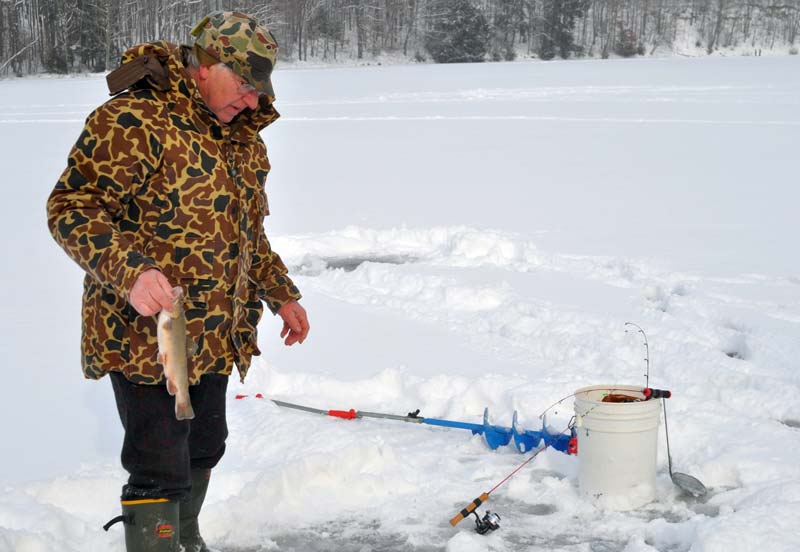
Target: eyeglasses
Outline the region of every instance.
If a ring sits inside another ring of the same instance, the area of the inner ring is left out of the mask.
[[[244,96],[245,95],[255,92],[260,96],[264,94],[258,90],[244,79],[237,74],[233,73],[233,74],[237,81],[239,86],[238,89],[238,93]]]

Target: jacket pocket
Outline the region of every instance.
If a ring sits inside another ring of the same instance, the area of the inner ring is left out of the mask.
[[[178,281],[184,279],[203,281],[205,286],[210,280],[217,280],[224,277],[224,264],[222,260],[227,252],[227,245],[220,236],[212,235],[202,235],[192,232],[181,233],[166,239],[158,237],[152,239],[145,248],[145,255],[155,260],[156,265],[170,280],[174,285],[178,285]]]
[[[129,343],[126,330],[126,317],[127,301],[116,294],[112,288],[103,285],[87,275],[84,279],[84,286],[82,302],[83,323],[82,328],[82,363],[86,377],[97,379],[110,370],[124,366],[129,358]]]
[[[146,316],[139,314],[133,306],[128,304],[126,310],[127,315],[126,338],[128,345],[128,357],[123,370],[126,378],[132,382],[137,383],[151,384],[161,382],[163,378],[163,368],[158,364],[157,357],[158,350],[157,341],[157,321],[158,315]]]

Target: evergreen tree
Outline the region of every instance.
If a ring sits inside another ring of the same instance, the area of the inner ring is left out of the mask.
[[[582,17],[587,8],[588,0],[543,0],[543,27],[539,53],[540,59],[550,60],[557,54],[566,59],[578,49],[574,41],[574,30],[576,19]]]
[[[496,0],[491,25],[493,37],[491,49],[491,57],[493,61],[511,61],[516,58],[515,45],[518,33],[522,34],[520,29],[524,29],[524,8],[523,0]]]
[[[643,54],[643,47],[638,44],[638,40],[636,35],[631,29],[625,28],[621,22],[618,25],[618,30],[616,42],[614,46],[614,53],[622,57],[631,57],[639,54]]]
[[[106,67],[105,53],[107,40],[106,35],[107,30],[104,24],[108,19],[103,10],[107,9],[101,0],[79,0],[76,7],[77,23],[76,35],[74,38],[73,47],[82,67],[92,71],[104,71]]]
[[[489,45],[490,32],[486,17],[468,0],[444,0],[438,4],[438,13],[424,39],[425,47],[434,60],[439,63],[478,62],[484,61]]]

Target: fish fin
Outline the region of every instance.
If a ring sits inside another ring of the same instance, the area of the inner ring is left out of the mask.
[[[159,362],[162,366],[166,366],[166,353],[159,352],[158,355],[158,364]]]
[[[175,386],[173,382],[169,379],[168,378],[166,384],[167,390],[170,396],[174,396],[177,392],[177,386]]]
[[[187,336],[186,348],[187,352],[188,355],[192,356],[196,354],[198,350],[198,345],[196,341],[191,340],[191,338]]]
[[[190,401],[188,397],[184,404],[176,400],[176,420],[187,420],[194,419],[195,415],[193,408]]]
[[[173,318],[171,317],[165,317],[164,321],[163,322],[163,328],[168,331],[172,330],[173,322]]]

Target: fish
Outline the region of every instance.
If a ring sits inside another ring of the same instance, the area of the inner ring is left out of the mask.
[[[189,420],[195,417],[189,394],[188,367],[188,355],[190,350],[187,332],[185,313],[183,305],[184,299],[183,289],[179,286],[173,288],[173,302],[172,313],[163,308],[157,318],[158,361],[163,366],[167,390],[170,395],[175,397],[175,412],[177,420]]]

